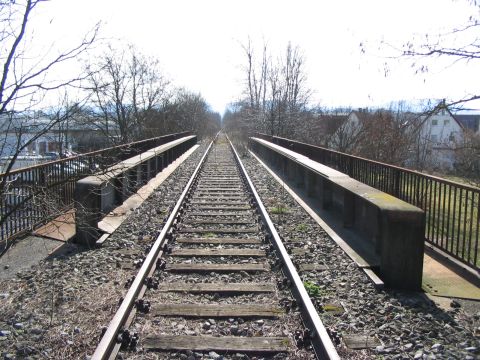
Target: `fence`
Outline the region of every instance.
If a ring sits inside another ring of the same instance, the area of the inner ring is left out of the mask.
[[[392,195],[424,210],[426,214],[426,229],[425,240],[478,271],[480,270],[479,246],[480,230],[480,189],[450,181],[411,170],[358,157],[316,146],[278,137],[274,137],[263,134],[255,134],[254,136],[267,140],[301,154],[307,156],[313,160],[338,170],[361,182]]]
[[[29,167],[14,170],[6,174],[0,174],[0,243],[13,236],[33,229],[37,226],[73,208],[73,200],[75,184],[77,180],[93,173],[101,171],[116,163],[171,141],[192,134],[189,132],[184,132],[147,139],[79,155]]]

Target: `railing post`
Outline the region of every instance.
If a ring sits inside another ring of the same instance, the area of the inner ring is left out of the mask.
[[[400,180],[401,174],[399,170],[399,169],[394,168],[396,169],[393,169],[394,173],[393,180],[393,184],[392,195],[398,198],[400,197]]]
[[[353,175],[354,162],[354,158],[350,157],[349,157],[347,174],[352,177]]]

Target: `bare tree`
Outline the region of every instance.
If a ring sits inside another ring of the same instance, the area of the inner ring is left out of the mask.
[[[0,38],[3,46],[0,52],[0,59],[2,63],[2,72],[0,80],[0,126],[4,140],[1,154],[5,160],[3,172],[8,175],[12,169],[19,155],[41,136],[48,132],[60,122],[65,120],[65,116],[71,116],[71,111],[65,112],[62,116],[42,122],[35,122],[35,114],[32,110],[41,107],[43,100],[50,94],[60,90],[72,87],[78,87],[86,75],[80,70],[72,76],[67,78],[62,78],[57,71],[62,67],[73,63],[87,52],[96,39],[99,29],[98,25],[75,45],[67,49],[59,49],[51,48],[43,54],[30,53],[33,37],[33,32],[28,26],[35,10],[44,0],[25,0],[23,1],[0,1]],[[0,193],[4,194],[7,184],[7,176],[2,176],[0,180]],[[72,109],[79,108],[77,103]]]
[[[127,50],[116,50],[111,47],[101,58],[99,63],[87,66],[90,75],[88,79],[92,95],[93,108],[92,115],[92,123],[99,127],[113,143],[125,143],[143,137],[144,127],[153,109],[159,106],[167,94],[167,87],[169,83],[159,70],[159,63],[157,59],[147,57],[139,53],[133,46],[129,46]]]
[[[480,25],[480,2],[477,0],[462,0],[471,6],[472,13],[464,22],[445,31],[440,31],[436,33],[419,34],[399,45],[391,44],[388,39],[381,42],[380,49],[384,52],[382,56],[387,59],[384,65],[385,74],[389,74],[389,61],[392,60],[396,62],[403,60],[409,61],[416,74],[428,73],[431,69],[432,65],[439,66],[449,67],[453,64],[478,62],[480,59],[480,39],[479,35]],[[453,111],[457,109],[461,109],[465,104],[471,101],[480,99],[480,93],[469,94],[462,98],[453,99],[446,102],[449,109]],[[360,45],[361,52],[365,53],[367,50],[367,44],[363,41]]]
[[[247,58],[247,63],[245,67],[247,88],[247,93],[249,100],[250,108],[255,109],[261,109],[265,107],[267,91],[267,80],[269,68],[268,60],[267,47],[266,43],[263,44],[260,62],[257,63],[256,55],[253,46],[251,39],[249,38],[246,45],[241,45]]]
[[[472,131],[466,131],[460,144],[457,145],[455,153],[455,168],[457,175],[461,176],[474,185],[480,188],[480,134]]]
[[[344,121],[336,130],[332,136],[328,144],[332,148],[341,152],[354,154],[358,152],[359,145],[365,137],[365,127],[362,121],[357,122],[355,121]]]
[[[201,137],[210,136],[217,132],[220,127],[220,115],[212,111],[204,98],[200,94],[189,91],[183,88],[179,88],[174,91],[172,97],[166,100],[159,109],[155,109],[154,114],[148,121],[147,128],[152,135],[159,135],[159,131],[164,131],[168,128],[168,132],[188,131],[192,131]]]
[[[299,48],[289,43],[284,54],[274,61],[268,53],[266,44],[264,44],[259,55],[255,52],[250,38],[246,45],[242,45],[246,58],[246,63],[244,67],[245,79],[245,88],[244,93],[246,97],[241,103],[244,110],[242,112],[248,131],[263,131],[273,135],[286,136],[296,129],[307,111],[307,103],[311,92],[306,85],[305,60]]]
[[[389,109],[380,109],[373,111],[362,109],[350,113],[348,120],[343,122],[336,131],[328,145],[339,151],[344,152],[374,160],[396,165],[405,165],[412,157],[419,139],[419,133],[421,129],[422,115],[410,111],[406,102],[400,102],[391,104]]]

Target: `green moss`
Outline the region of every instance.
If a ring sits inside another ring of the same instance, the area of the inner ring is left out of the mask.
[[[304,281],[303,284],[307,292],[310,297],[318,297],[320,294],[321,290],[319,286],[312,282],[306,281]]]
[[[284,205],[280,204],[278,206],[272,207],[269,208],[270,213],[275,214],[286,214],[288,212],[288,208]]]
[[[322,306],[322,307],[325,312],[343,312],[343,308],[339,306],[331,304],[326,304]]]
[[[308,230],[308,226],[306,224],[302,223],[301,223],[297,225],[295,229],[300,232],[306,232]]]

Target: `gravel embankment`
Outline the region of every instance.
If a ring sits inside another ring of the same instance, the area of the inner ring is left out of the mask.
[[[126,290],[125,284],[137,271],[135,264],[140,263],[149,246],[160,230],[163,223],[206,148],[205,142],[137,209],[128,218],[114,234],[98,249],[88,250],[72,245],[69,250],[62,255],[44,260],[39,265],[18,273],[15,279],[0,281],[0,352],[2,359],[18,359],[22,358],[39,359],[83,359],[92,354],[100,338],[101,328],[107,325],[116,310],[122,295]]]
[[[337,348],[343,359],[477,359],[480,352],[480,312],[468,313],[456,302],[452,302],[452,307],[446,311],[439,308],[423,294],[404,293],[390,290],[377,290],[364,273],[328,236],[250,154],[245,154],[243,158],[248,172],[251,177],[292,257],[295,266],[305,263],[314,263],[324,265],[323,269],[301,274],[302,278],[307,284],[311,293],[315,293],[314,302],[324,324],[337,340]],[[345,347],[342,337],[349,334],[370,336],[380,340],[378,345],[368,350],[350,350]],[[286,212],[278,215],[278,209],[282,206],[286,208]]]

